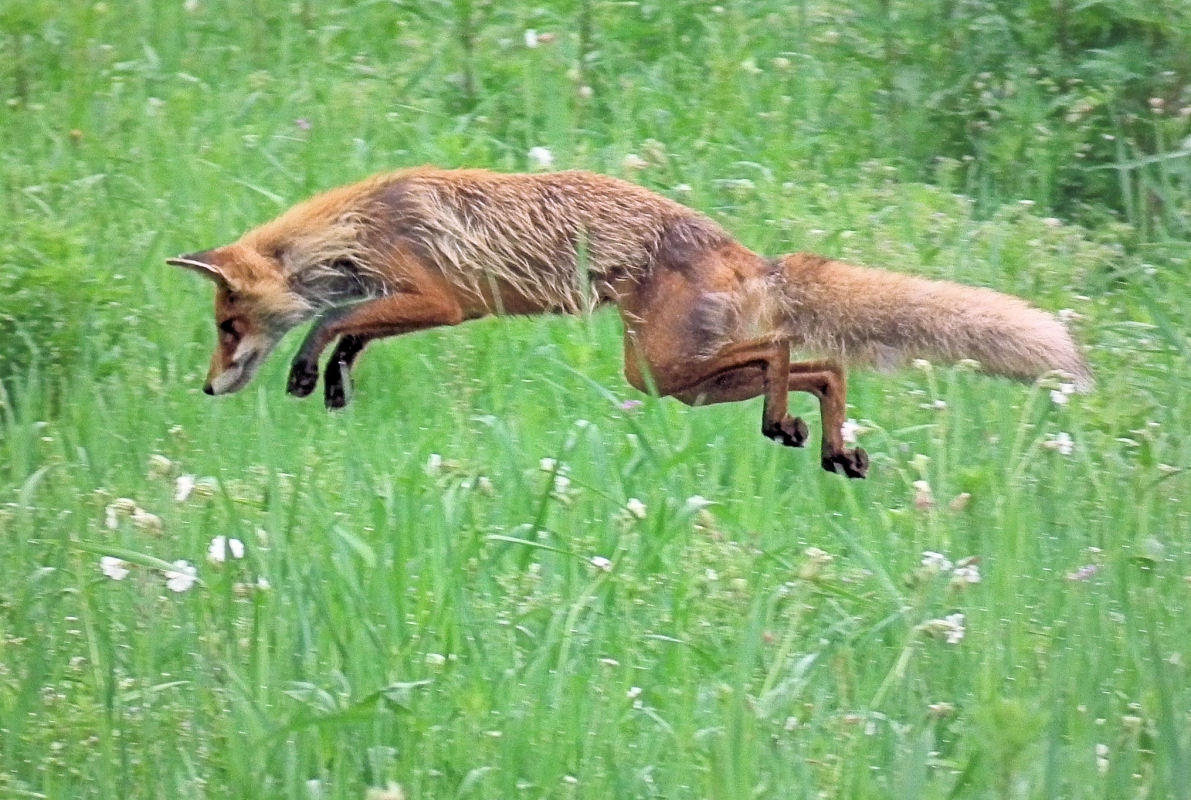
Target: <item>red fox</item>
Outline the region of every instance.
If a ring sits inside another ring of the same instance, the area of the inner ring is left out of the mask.
[[[1059,320],[1015,297],[987,290],[853,266],[809,253],[763,258],[738,243],[714,221],[678,203],[626,181],[581,171],[523,174],[421,167],[384,174],[316,196],[225,246],[167,260],[215,282],[218,341],[203,391],[212,395],[236,392],[247,384],[287,330],[315,319],[291,365],[287,391],[302,398],[317,387],[320,353],[337,341],[323,372],[326,406],[335,409],[348,403],[349,370],[369,341],[495,314],[582,313],[604,304],[616,304],[624,324],[624,373],[632,387],[696,405],[764,398],[761,433],[783,444],[800,448],[809,436],[805,422],[787,413],[788,392],[807,392],[818,398],[822,425],[821,466],[856,479],[867,475],[868,457],[862,448],[846,448],[841,431],[846,409],[845,365],[893,367],[909,358],[973,359],[991,373],[1029,381],[1049,372],[1062,373],[1084,392],[1093,386],[1089,366]],[[809,354],[813,360],[791,362],[791,350]]]

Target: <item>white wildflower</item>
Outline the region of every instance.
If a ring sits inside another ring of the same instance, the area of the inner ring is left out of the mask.
[[[822,549],[814,546],[804,549],[804,554],[809,560],[826,565],[834,562],[834,556]]]
[[[606,557],[602,556],[593,556],[590,560],[590,564],[594,567],[602,571],[607,572],[611,571],[612,565],[612,561]]]
[[[844,442],[848,444],[855,444],[857,441],[857,436],[862,430],[861,426],[853,419],[847,419],[841,426],[841,434]]]
[[[163,527],[162,520],[158,516],[138,507],[131,513],[131,520],[134,526],[149,533],[158,534],[162,533]]]
[[[1064,456],[1069,456],[1073,453],[1074,447],[1074,442],[1069,433],[1062,432],[1052,435],[1048,435],[1047,439],[1042,444],[1043,448],[1054,450]]]
[[[196,479],[195,485],[193,490],[195,495],[205,497],[212,497],[219,491],[219,482],[213,477],[208,476]]]
[[[167,475],[173,470],[173,462],[167,457],[161,454],[155,454],[150,455],[147,477],[150,480],[158,479]]]
[[[130,572],[127,563],[122,559],[111,556],[104,556],[100,558],[100,568],[102,573],[107,577],[113,580],[119,581],[124,579]]]
[[[639,155],[634,153],[628,153],[623,157],[622,162],[623,170],[630,172],[645,170],[649,165],[647,161]]]
[[[916,509],[923,511],[928,510],[935,505],[932,488],[927,480],[917,480],[913,482],[913,487],[915,491],[913,502]]]
[[[805,580],[815,580],[819,578],[827,567],[834,561],[834,556],[821,548],[811,546],[806,549],[803,554],[807,560],[798,569],[798,578]]]
[[[545,170],[551,168],[554,163],[554,156],[552,152],[549,148],[542,146],[534,146],[528,152],[528,159],[532,168]]]
[[[526,29],[524,33],[524,41],[525,47],[532,49],[537,47],[539,43],[538,35],[536,29]]]
[[[243,542],[236,538],[231,538],[220,535],[213,538],[208,548],[207,555],[208,561],[214,564],[225,563],[229,558],[238,560],[243,558],[245,553],[245,547]]]
[[[950,581],[950,585],[957,588],[961,588],[967,585],[976,584],[981,582],[982,578],[979,571],[979,558],[974,556],[961,560],[952,573]]]
[[[197,479],[193,474],[185,474],[178,477],[175,482],[174,502],[179,503],[185,502],[191,495],[195,488]]]
[[[1069,396],[1075,392],[1075,384],[1065,382],[1059,384],[1058,388],[1050,392],[1051,401],[1056,405],[1063,406],[1069,402]]]
[[[167,588],[171,591],[178,593],[186,592],[193,587],[197,580],[197,569],[186,560],[177,560],[173,562],[172,569],[164,571]]]
[[[948,644],[958,644],[964,637],[966,632],[965,623],[965,615],[962,613],[955,613],[943,618],[946,626],[945,633],[946,640]]]
[[[956,612],[943,618],[932,619],[920,625],[920,629],[933,636],[942,638],[949,644],[958,644],[965,636],[965,614]]]
[[[933,551],[924,551],[921,566],[931,573],[949,572],[953,569],[954,565],[946,556],[941,553]]]
[[[642,501],[634,497],[628,500],[624,508],[630,516],[638,520],[642,520],[646,517],[647,511],[646,505]]]
[[[233,584],[233,592],[240,596],[249,596],[257,592],[265,592],[271,589],[271,585],[265,577],[259,576],[255,582],[238,582]]]
[[[118,527],[120,517],[128,517],[140,509],[135,501],[129,498],[118,498],[106,506],[105,511],[105,526],[110,529],[114,530]]]

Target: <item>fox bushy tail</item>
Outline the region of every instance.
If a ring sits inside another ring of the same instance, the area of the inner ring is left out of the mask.
[[[987,372],[1021,380],[1032,380],[1054,371],[1066,374],[1080,392],[1091,390],[1094,380],[1089,366],[1060,319],[1012,296],[990,290],[849,265],[812,255],[798,254],[783,258],[787,312],[793,330],[792,343],[805,350],[879,368],[894,368],[909,359],[922,358],[947,364],[972,358]]]

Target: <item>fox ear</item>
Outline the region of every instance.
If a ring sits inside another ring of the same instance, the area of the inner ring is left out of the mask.
[[[187,269],[197,273],[215,282],[217,286],[228,289],[232,288],[230,280],[224,271],[210,261],[209,250],[197,253],[184,255],[166,259],[167,264]]]

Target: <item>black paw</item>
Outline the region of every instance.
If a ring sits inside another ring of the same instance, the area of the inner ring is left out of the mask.
[[[351,399],[351,386],[350,373],[344,362],[330,361],[327,366],[324,377],[324,393],[325,405],[328,410],[336,410],[345,407]]]
[[[318,378],[318,372],[317,363],[300,359],[293,362],[289,375],[287,385],[287,393],[297,397],[306,397],[313,391],[317,384]]]
[[[862,478],[866,477],[869,465],[869,459],[867,453],[861,448],[845,449],[838,453],[823,455],[822,460],[822,467],[827,471],[844,475],[850,478]]]
[[[763,427],[763,434],[785,446],[796,447],[803,447],[808,439],[809,433],[807,425],[801,418],[786,416],[776,424]]]

